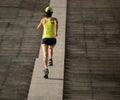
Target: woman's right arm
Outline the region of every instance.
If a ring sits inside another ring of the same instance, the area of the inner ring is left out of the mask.
[[[43,27],[42,20],[42,18],[39,24],[38,23],[37,29],[39,30]]]

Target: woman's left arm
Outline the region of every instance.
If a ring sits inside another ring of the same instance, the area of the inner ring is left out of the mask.
[[[54,20],[55,24],[55,35],[58,36],[58,21],[55,17],[55,22]]]

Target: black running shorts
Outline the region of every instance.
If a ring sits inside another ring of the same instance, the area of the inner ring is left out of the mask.
[[[51,46],[56,44],[56,38],[43,38],[42,40],[42,44],[46,44]]]

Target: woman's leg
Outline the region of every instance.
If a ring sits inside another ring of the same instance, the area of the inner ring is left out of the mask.
[[[44,67],[46,69],[48,69],[48,45],[44,44],[42,44],[43,53],[43,57]]]
[[[53,66],[53,58],[52,60],[53,54],[53,50],[54,46],[49,46],[49,59],[48,66]]]
[[[48,49],[49,53],[49,59],[52,59],[53,55],[53,49],[55,45],[51,46],[49,46],[49,51]]]

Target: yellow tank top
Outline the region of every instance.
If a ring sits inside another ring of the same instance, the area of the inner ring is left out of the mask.
[[[51,22],[51,18],[45,18],[45,24],[43,25],[44,29],[43,35],[42,38],[55,38],[56,36],[55,37],[54,30],[55,26],[54,22]]]

